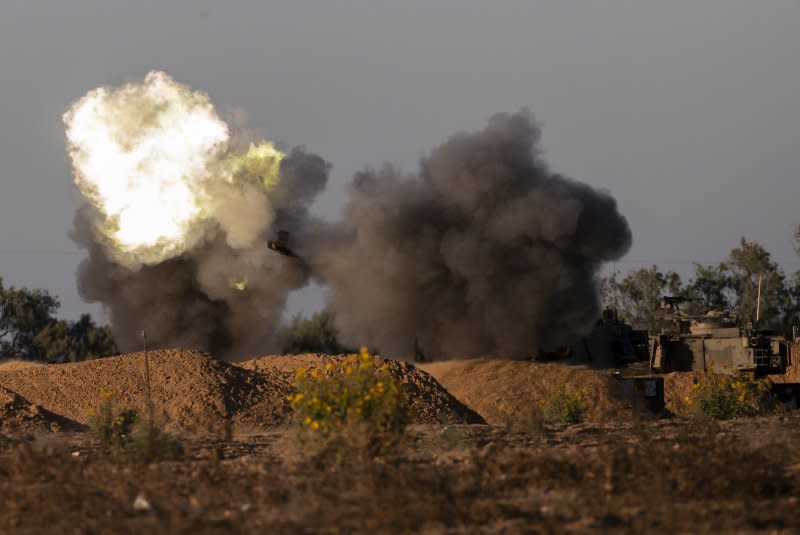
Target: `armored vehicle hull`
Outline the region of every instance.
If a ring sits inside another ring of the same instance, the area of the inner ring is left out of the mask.
[[[691,318],[678,313],[674,315],[669,326],[656,335],[652,335],[648,338],[651,369],[664,373],[674,371],[711,370],[722,373],[753,372],[758,375],[783,374],[791,361],[790,347],[783,338],[772,332],[759,330],[749,322],[743,326],[739,325],[738,318],[712,311],[704,316]]]

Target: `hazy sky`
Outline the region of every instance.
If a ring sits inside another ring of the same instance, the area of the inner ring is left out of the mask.
[[[140,2],[3,1],[0,7],[0,273],[8,284],[46,288],[61,298],[63,317],[101,310],[79,301],[73,273],[83,256],[67,237],[77,203],[70,172],[61,117],[71,102],[96,86],[140,79],[151,69],[163,69],[179,81],[209,93],[223,115],[246,109],[249,125],[270,138],[293,145],[302,144],[334,164],[328,190],[315,206],[316,213],[334,218],[343,204],[345,186],[355,171],[387,161],[415,171],[419,158],[456,131],[481,129],[492,113],[529,107],[542,123],[544,155],[554,170],[611,191],[632,226],[635,244],[618,269],[654,264],[689,273],[692,261],[721,262],[742,235],[765,245],[788,273],[799,268],[791,240],[792,226],[800,222],[800,7],[798,0],[621,1],[566,2],[562,1],[476,2],[265,2],[138,1]],[[291,310],[312,310],[323,300],[319,289],[292,298]]]

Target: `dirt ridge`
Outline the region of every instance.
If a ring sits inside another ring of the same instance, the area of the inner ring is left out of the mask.
[[[170,432],[204,435],[221,434],[231,423],[237,431],[253,432],[287,424],[291,421],[292,411],[287,400],[294,371],[299,366],[314,367],[337,361],[345,356],[309,355],[262,357],[237,364],[219,360],[197,350],[162,349],[149,351],[152,400],[156,418]],[[112,401],[119,408],[134,408],[143,413],[145,409],[144,353],[140,352],[84,362],[0,369],[0,386],[33,405],[81,426],[89,424],[91,410],[97,408],[101,402],[101,391],[113,392]],[[451,395],[429,375],[405,362],[387,361],[391,373],[407,384],[415,409],[412,423],[435,423],[443,420],[461,423],[484,423],[482,418]]]
[[[450,423],[485,424],[485,421],[481,414],[465,404],[451,393],[430,374],[408,362],[388,359],[384,359],[390,374],[404,384],[411,401],[413,420],[416,424]],[[328,363],[340,363],[347,355],[310,354],[296,355],[269,355],[238,363],[245,369],[256,371],[276,371],[285,374],[286,380],[290,382],[297,368],[322,368]]]
[[[79,423],[52,412],[32,403],[15,392],[0,386],[0,431],[6,435],[11,436],[29,435],[42,433],[72,431],[82,431],[87,428]]]
[[[543,404],[554,388],[564,385],[580,392],[584,397],[586,408],[585,419],[590,422],[606,422],[631,418],[631,403],[624,393],[621,386],[608,372],[567,364],[495,359],[473,359],[434,362],[419,365],[420,368],[428,372],[454,396],[478,412],[492,425],[526,426],[535,407]]]

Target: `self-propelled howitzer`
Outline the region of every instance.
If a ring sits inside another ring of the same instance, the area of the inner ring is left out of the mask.
[[[688,315],[678,308],[685,299],[668,297],[662,300],[662,308],[667,310],[658,333],[651,334],[649,342],[650,365],[653,370],[661,372],[700,370],[712,370],[720,373],[753,372],[757,375],[783,374],[790,363],[791,356],[789,344],[775,332],[759,329],[757,324],[751,321],[743,322],[736,315],[713,310],[701,315]]]

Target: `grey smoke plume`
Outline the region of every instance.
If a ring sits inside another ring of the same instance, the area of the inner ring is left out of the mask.
[[[117,343],[124,351],[139,348],[143,328],[154,346],[184,346],[204,349],[222,357],[238,357],[267,350],[290,291],[305,285],[313,274],[330,287],[330,300],[344,344],[374,346],[391,356],[409,358],[421,347],[429,357],[524,356],[569,343],[589,329],[599,311],[595,276],[600,265],[627,252],[631,234],[611,195],[550,172],[537,154],[538,130],[528,112],[493,117],[484,132],[456,135],[425,158],[418,176],[404,175],[390,167],[356,175],[343,221],[326,225],[311,218],[307,208],[326,184],[329,164],[299,148],[284,156],[271,142],[241,143],[218,116],[208,97],[154,70],[140,82],[90,91],[63,115],[76,184],[85,203],[76,215],[72,239],[89,253],[77,272],[79,292],[86,301],[102,303],[108,309]],[[301,260],[276,254],[266,243],[282,228],[289,231]]]
[[[116,341],[123,351],[141,348],[141,329],[147,330],[149,340],[154,347],[176,346],[200,348],[220,357],[237,358],[264,351],[269,348],[289,292],[306,284],[310,275],[304,264],[269,250],[266,242],[282,228],[301,234],[307,225],[313,224],[307,208],[326,183],[330,165],[317,156],[296,148],[280,162],[280,180],[267,196],[258,190],[238,198],[239,210],[233,205],[217,222],[204,224],[202,240],[179,256],[151,265],[129,266],[115,259],[96,229],[99,215],[88,202],[77,212],[71,238],[90,253],[77,272],[79,292],[86,301],[102,303],[109,312]],[[257,236],[244,247],[238,247],[235,233],[246,227]],[[269,213],[262,218],[245,208],[253,205]],[[232,282],[246,282],[245,291],[237,290]],[[231,274],[236,274],[236,281],[231,281]]]
[[[599,312],[596,279],[600,264],[621,257],[631,246],[631,232],[611,195],[550,171],[538,155],[539,130],[528,111],[514,114],[496,114],[482,132],[456,135],[423,159],[418,176],[403,174],[388,166],[378,171],[366,171],[355,176],[341,224],[329,226],[307,249],[317,275],[330,287],[330,303],[344,344],[374,346],[390,356],[410,358],[418,345],[429,359],[479,356],[522,357],[570,343],[590,329]]]

